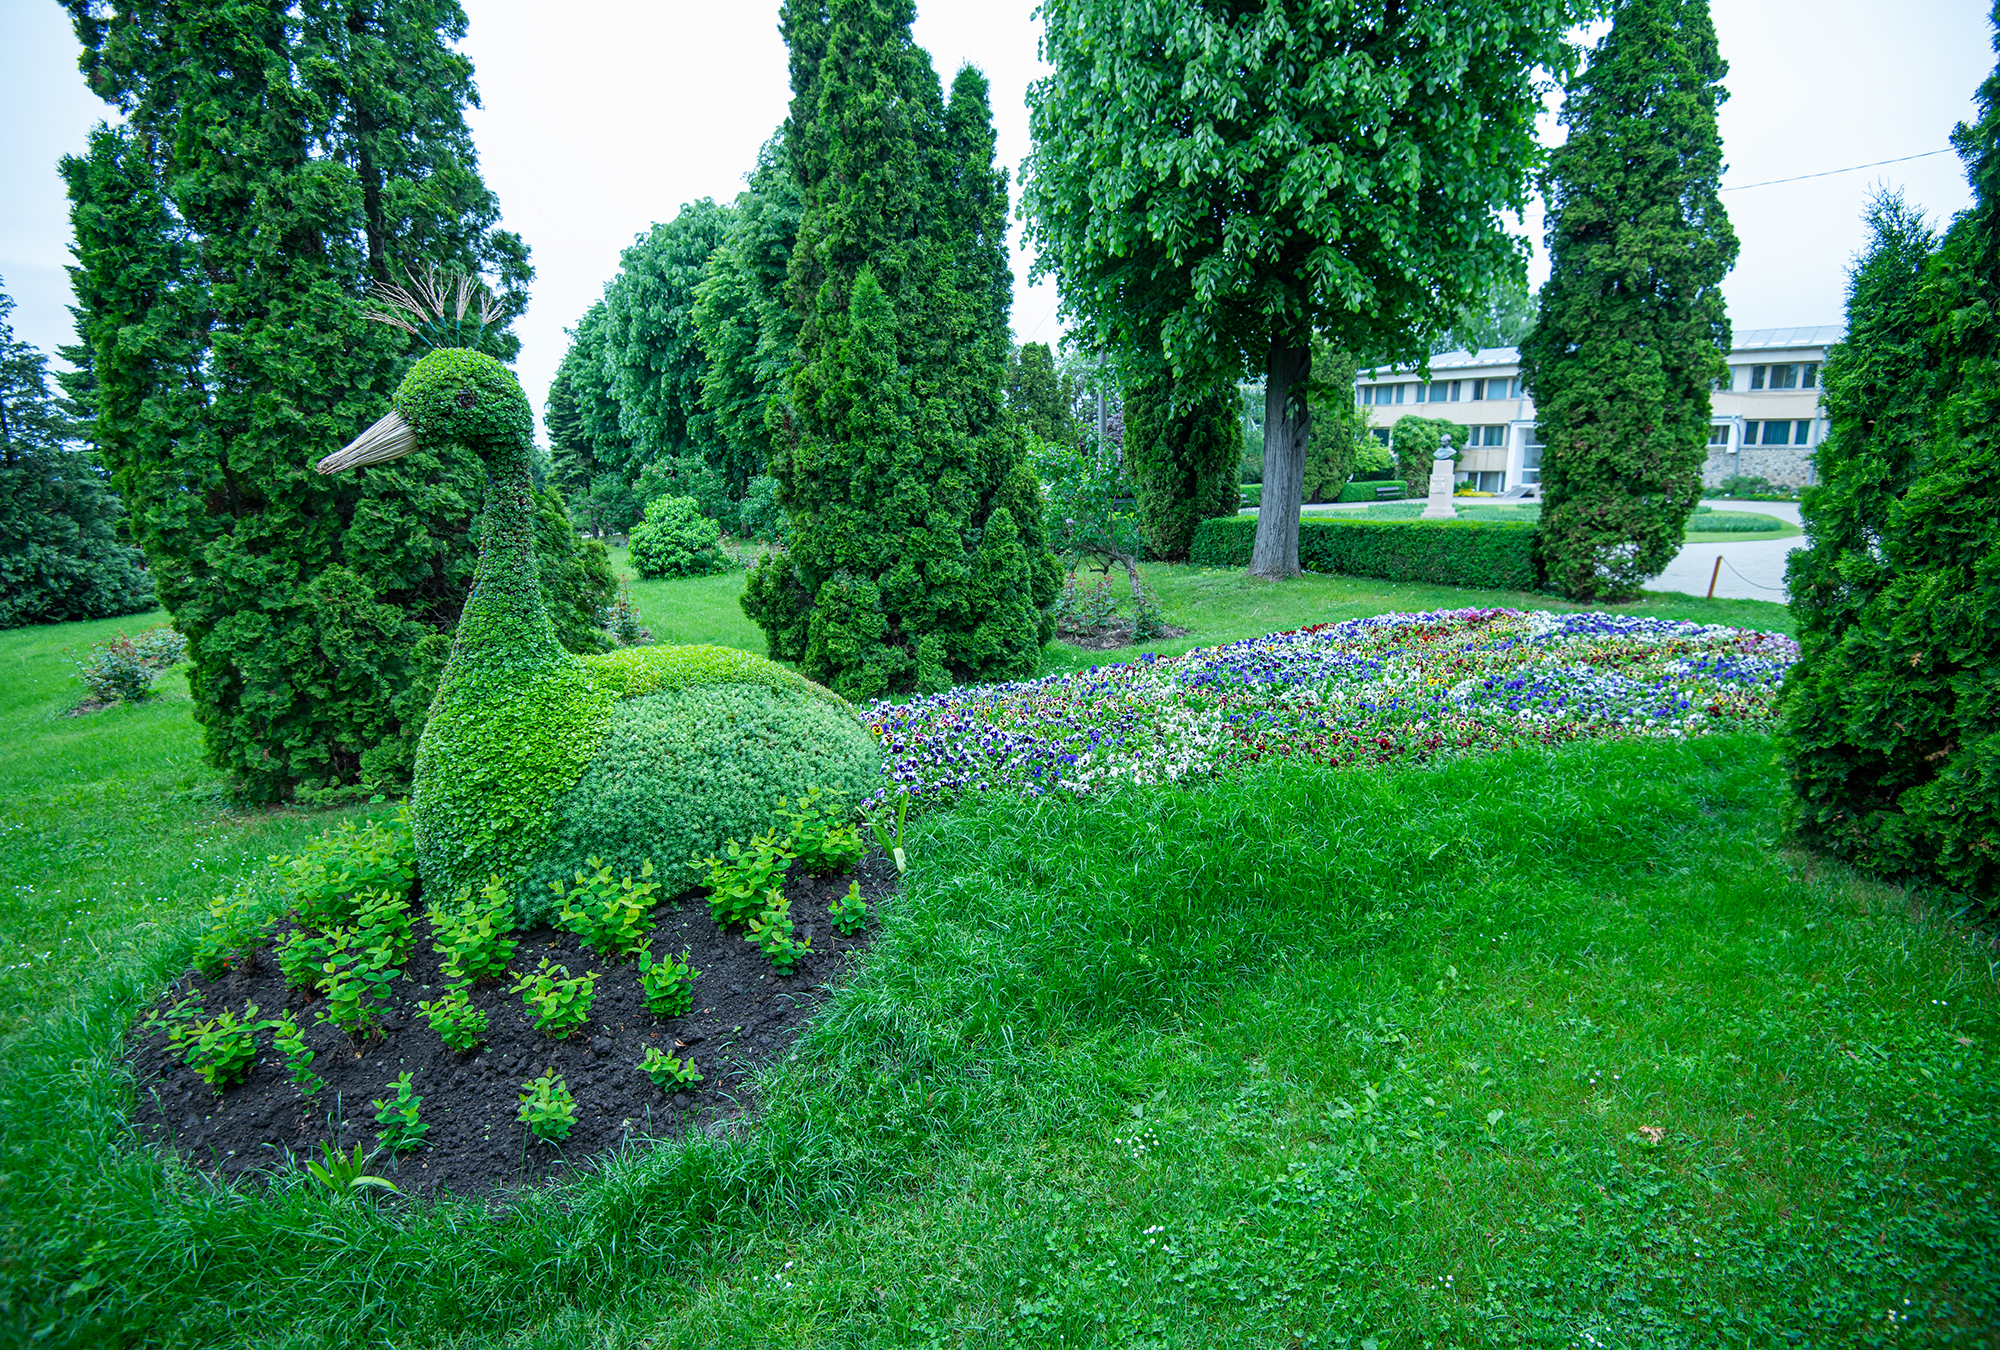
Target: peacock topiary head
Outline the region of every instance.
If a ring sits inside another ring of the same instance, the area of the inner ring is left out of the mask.
[[[329,473],[385,462],[408,454],[422,445],[464,444],[482,455],[494,469],[496,460],[526,456],[533,441],[533,411],[514,374],[494,358],[472,350],[454,348],[432,351],[413,367],[395,394],[394,409],[340,451],[318,462],[319,472]]]

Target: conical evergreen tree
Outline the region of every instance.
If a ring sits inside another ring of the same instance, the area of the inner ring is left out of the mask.
[[[190,643],[191,687],[208,754],[256,801],[398,783],[408,776],[417,736],[470,581],[484,472],[471,454],[422,453],[336,481],[311,466],[383,413],[412,356],[412,338],[363,318],[367,282],[429,265],[497,272],[503,314],[518,313],[528,272],[520,241],[492,229],[499,207],[479,179],[461,112],[473,100],[470,65],[451,48],[466,23],[456,3],[273,6],[242,0],[178,7],[68,1],[92,87],[121,111],[122,125],[95,132],[87,156],[64,161],[72,204],[80,330],[95,385],[93,436],[119,487],[167,608]],[[516,345],[502,325],[486,334],[490,351],[509,357]],[[584,576],[588,569],[550,565],[544,576]]]
[[[1149,553],[1158,558],[1185,562],[1196,527],[1203,519],[1236,514],[1241,497],[1239,480],[1243,438],[1239,420],[1240,397],[1233,382],[1177,382],[1162,368],[1129,387],[1124,404],[1124,463],[1131,481],[1142,535]]]
[[[1847,339],[1828,356],[1824,393],[1832,430],[1815,456],[1820,484],[1806,493],[1802,511],[1811,543],[1792,557],[1788,580],[1803,653],[1785,685],[1783,751],[1797,799],[1794,822],[1804,839],[1881,874],[1932,880],[1991,904],[2000,899],[2000,444],[2000,159],[2000,67],[1979,90],[1980,119],[1954,133],[1976,200],[1939,242],[1917,214],[1891,196],[1871,208],[1872,245],[1850,282]]]
[[[1059,574],[1040,537],[1039,492],[1024,464],[1024,442],[1002,406],[1011,282],[1004,251],[1006,177],[992,165],[993,135],[985,79],[970,68],[958,74],[948,105],[927,57],[909,36],[914,9],[906,0],[837,0],[827,6],[787,5],[783,22],[793,52],[794,102],[785,134],[802,211],[789,269],[788,299],[800,320],[799,348],[786,399],[772,405],[772,469],[791,519],[791,542],[753,573],[742,604],[766,632],[773,653],[851,697],[1030,674],[1046,636]]]
[[[1552,155],[1544,181],[1551,274],[1541,293],[1538,322],[1521,344],[1523,381],[1535,400],[1543,442],[1543,508],[1538,541],[1545,575],[1566,595],[1585,600],[1628,595],[1665,567],[1680,547],[1683,526],[1698,500],[1713,386],[1725,373],[1730,331],[1720,285],[1739,249],[1718,194],[1723,155],[1715,118],[1727,65],[1719,54],[1706,0],[1618,0],[1611,27],[1567,92],[1562,115],[1569,137]]]

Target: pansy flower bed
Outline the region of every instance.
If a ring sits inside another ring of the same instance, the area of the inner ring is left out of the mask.
[[[1590,738],[1677,737],[1769,724],[1784,672],[1798,656],[1797,644],[1784,636],[1712,625],[1606,614],[1469,609],[1374,616],[1028,682],[962,688],[905,702],[871,704],[861,714],[883,739],[889,781],[868,805],[901,793],[929,800],[987,791],[1088,793],[1121,783],[1162,783],[1211,775],[1274,758],[1336,765],[1382,765]]]

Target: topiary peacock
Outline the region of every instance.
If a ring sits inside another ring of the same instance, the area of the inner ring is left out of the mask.
[[[780,803],[816,785],[856,803],[877,784],[883,759],[875,737],[840,696],[763,657],[715,646],[641,647],[579,658],[559,645],[537,581],[531,487],[532,411],[512,372],[478,351],[445,346],[424,356],[403,380],[390,413],[317,467],[324,474],[381,463],[426,446],[455,442],[480,455],[490,473],[475,580],[418,747],[411,801],[419,865],[427,891],[444,896],[483,882],[490,873],[519,880],[516,902],[529,922],[553,909],[549,881],[566,878],[592,854],[633,872],[650,859],[671,889],[694,879],[687,860],[769,826]]]

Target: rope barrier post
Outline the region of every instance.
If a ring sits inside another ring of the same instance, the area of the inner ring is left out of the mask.
[[[1722,556],[1718,553],[1712,573],[1706,599],[1712,600],[1719,575],[1720,568],[1723,560]]]

